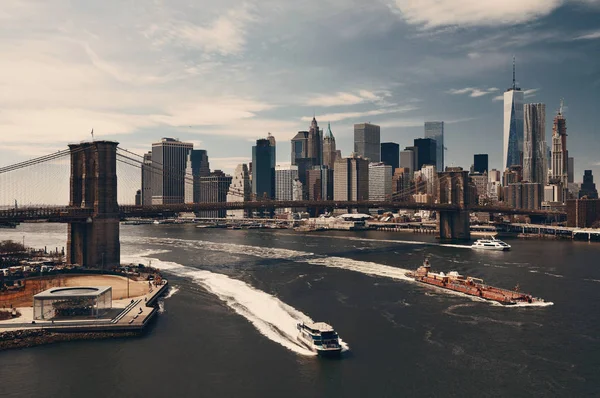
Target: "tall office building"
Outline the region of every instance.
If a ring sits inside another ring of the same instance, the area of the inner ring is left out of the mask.
[[[524,135],[523,158],[523,180],[533,183],[537,183],[545,185],[547,181],[547,167],[546,152],[545,129],[545,105],[540,103],[535,104],[524,104]]]
[[[328,168],[327,166],[315,166],[307,172],[307,188],[308,200],[333,200],[333,170]]]
[[[369,197],[369,161],[361,156],[354,153],[351,157],[337,159],[334,169],[334,200],[347,201],[366,201]]]
[[[154,171],[152,167],[152,151],[143,154],[143,161],[141,169],[142,176],[141,181],[141,205],[152,205],[152,180]]]
[[[473,172],[482,174],[488,171],[488,154],[474,154]]]
[[[381,162],[379,163],[369,163],[369,200],[374,201],[380,201],[391,200],[392,194],[392,173],[391,166]]]
[[[416,192],[425,193],[436,197],[437,177],[437,173],[435,165],[428,164],[430,165],[425,165],[419,170],[414,173],[415,187]]]
[[[394,201],[409,201],[412,196],[414,192],[411,188],[412,176],[409,168],[402,167],[395,169],[392,179],[392,197]]]
[[[428,138],[424,138],[422,139],[414,139],[414,146],[417,152],[416,159],[416,167],[415,171],[419,170],[425,165],[437,165],[436,154],[436,143],[434,139]]]
[[[273,199],[275,195],[275,147],[271,146],[271,140],[267,139],[258,139],[255,146],[252,147],[252,162],[253,166],[252,183],[252,193],[257,200],[268,199]]]
[[[524,94],[518,86],[517,88],[515,72],[515,61],[513,57],[513,82],[512,87],[507,90],[504,94],[504,126],[503,169],[508,168],[513,165],[522,165],[523,153],[523,134],[524,129],[523,118],[523,112]]]
[[[444,142],[444,121],[438,121],[436,122],[425,122],[424,127],[424,138],[430,138],[435,140],[436,144],[436,168],[439,172],[444,170],[444,149],[445,151]]]
[[[294,180],[298,179],[298,166],[292,165],[290,166],[276,166],[275,171],[275,199],[279,201],[289,201],[293,200],[293,186]]]
[[[381,148],[380,145],[380,126],[368,123],[354,124],[354,152],[362,157],[367,159],[371,162],[381,162],[380,152]]]
[[[198,177],[197,181],[198,203],[226,203],[228,193],[232,180],[232,176],[225,175],[224,171],[216,170],[208,175]],[[216,218],[225,218],[227,214],[226,209],[199,211],[199,217]]]
[[[334,166],[338,153],[336,148],[336,144],[335,139],[331,130],[330,124],[328,123],[327,131],[323,138],[323,160],[322,164],[332,170]]]
[[[523,209],[540,210],[543,196],[543,188],[542,184],[525,182],[519,182],[510,184],[504,188],[505,202],[511,207]]]
[[[572,157],[568,157],[568,183],[574,183],[574,158]]]
[[[185,196],[185,203],[200,203],[200,190],[199,179],[202,177],[206,177],[210,175],[210,167],[206,150],[192,150],[188,153],[186,165]]]
[[[550,181],[553,183],[559,183],[566,188],[568,183],[569,165],[569,160],[567,148],[567,133],[566,120],[563,114],[563,104],[561,100],[561,105],[558,112],[553,121],[552,141],[551,160],[551,172]]]
[[[298,176],[304,188],[306,188],[307,180],[307,172],[315,166],[319,166],[323,164],[323,149],[324,141],[322,138],[322,131],[319,126],[314,116],[308,131],[299,131],[291,141],[291,164],[298,166]]]
[[[592,170],[584,170],[583,181],[579,193],[579,198],[587,197],[589,199],[598,199],[598,192],[596,188],[595,184],[593,180]]]
[[[416,171],[418,160],[418,155],[416,147],[406,147],[405,150],[400,152],[400,168],[404,168],[408,169],[408,172],[412,178],[413,173]]]
[[[391,142],[386,143],[381,143],[381,162],[391,166],[391,174],[396,168],[400,167],[399,144]]]
[[[154,172],[152,178],[152,204],[171,204],[184,203],[185,195],[186,165],[189,153],[193,148],[193,144],[184,142],[171,138],[162,138],[161,142],[152,143],[152,169]]]
[[[248,166],[245,164],[239,164],[236,168],[234,173],[227,193],[226,200],[228,202],[240,202],[249,201],[251,196],[252,190],[251,182],[250,182]],[[227,210],[227,217],[238,218],[243,218],[247,216],[247,210]]]

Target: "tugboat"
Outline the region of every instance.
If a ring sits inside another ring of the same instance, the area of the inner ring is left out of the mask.
[[[338,335],[334,330],[332,326],[323,322],[309,323],[303,322],[296,325],[299,332],[298,338],[304,343],[308,345],[308,347],[319,355],[323,356],[328,355],[340,355],[342,348],[340,344]]]
[[[454,271],[449,272],[448,274],[431,272],[429,261],[426,259],[421,267],[415,271],[407,272],[406,275],[415,279],[415,281],[442,288],[489,300],[498,302],[504,305],[514,305],[520,303],[542,303],[544,300],[525,293],[520,292],[518,285],[513,291],[486,285],[482,279],[469,276],[465,277]]]
[[[471,248],[476,249],[490,250],[499,251],[507,251],[511,249],[511,246],[500,240],[493,237],[488,237],[490,238],[479,239],[473,244],[472,244]]]

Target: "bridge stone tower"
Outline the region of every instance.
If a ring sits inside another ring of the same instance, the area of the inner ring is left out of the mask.
[[[120,264],[119,217],[117,197],[116,151],[118,143],[110,141],[96,141],[69,145],[71,157],[70,196],[69,206],[90,210],[91,214],[86,221],[70,222],[68,228],[67,258],[68,264],[78,264],[84,267],[106,268]]]
[[[470,213],[468,207],[473,199],[470,181],[467,171],[463,171],[462,168],[447,168],[447,171],[438,173],[438,177],[437,190],[439,194],[439,204],[450,204],[459,206],[459,210],[438,211],[438,228],[441,239],[462,239],[466,240],[470,239]]]

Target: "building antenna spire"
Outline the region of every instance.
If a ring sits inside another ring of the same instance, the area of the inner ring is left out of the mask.
[[[513,54],[513,90],[517,89],[516,88],[516,66],[515,57]]]

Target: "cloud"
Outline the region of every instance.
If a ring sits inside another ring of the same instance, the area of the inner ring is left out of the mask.
[[[589,32],[585,34],[575,37],[574,40],[588,40],[599,39],[600,37],[600,30],[596,30],[596,31]]]
[[[523,91],[524,97],[525,99],[530,98],[535,96],[536,94],[540,89],[541,88],[535,88],[531,89],[528,89]],[[504,97],[503,95],[499,95],[492,98],[492,101],[503,101]]]
[[[319,95],[311,98],[306,101],[307,106],[318,106],[327,107],[332,106],[355,105],[368,102],[375,103],[381,103],[392,94],[388,91],[371,91],[362,89],[354,93],[348,92],[339,92],[332,95]]]
[[[475,98],[491,94],[498,91],[499,89],[494,87],[486,89],[482,89],[471,87],[468,87],[460,89],[451,89],[446,92],[449,94],[456,95],[460,95],[469,94],[469,96]]]
[[[394,0],[395,9],[409,24],[420,25],[427,29],[451,25],[472,26],[489,26],[512,25],[528,22],[549,14],[563,3],[563,0],[531,0],[527,1],[517,0],[489,1],[459,0]]]
[[[404,106],[402,107],[398,107],[378,109],[368,111],[346,112],[326,114],[318,116],[318,119],[323,120],[334,122],[349,119],[356,119],[357,121],[362,118],[370,116],[376,116],[386,114],[397,113],[401,113],[408,112],[419,108],[412,106]],[[313,116],[306,116],[301,118],[302,121],[311,121]]]
[[[533,88],[535,89],[528,89],[524,91],[524,98],[529,98],[535,96],[535,92],[536,93],[541,89],[537,88]]]
[[[248,4],[240,8],[231,9],[208,24],[202,25],[174,18],[161,23],[153,24],[142,33],[153,41],[155,45],[161,47],[173,45],[199,49],[209,53],[215,53],[225,56],[238,54],[243,51],[246,40],[246,26],[255,19]]]

